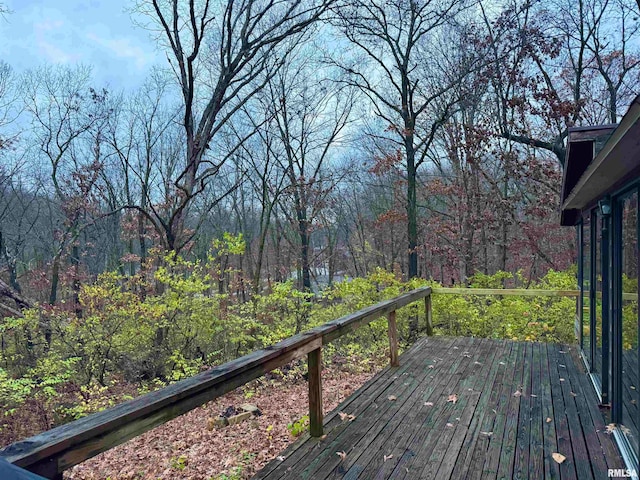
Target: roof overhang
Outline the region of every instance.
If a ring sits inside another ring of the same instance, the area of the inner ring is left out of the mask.
[[[572,210],[581,211],[632,178],[638,175],[640,167],[640,95],[635,99],[618,125],[607,125],[599,127],[584,127],[570,130],[568,139],[567,158],[563,180],[561,224],[571,226],[570,219],[579,221],[579,215],[574,219],[575,215],[568,212]],[[596,146],[597,132],[611,134],[600,150]]]

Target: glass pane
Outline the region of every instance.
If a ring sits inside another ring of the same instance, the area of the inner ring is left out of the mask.
[[[582,347],[584,354],[591,365],[590,326],[590,295],[591,261],[591,250],[590,246],[591,240],[590,215],[585,215],[584,220],[582,238],[583,245],[582,252],[583,252],[582,259],[583,270],[582,281],[582,302],[583,306],[582,313]]]
[[[639,416],[638,403],[639,399],[638,390],[640,386],[638,380],[638,281],[637,207],[637,192],[624,199],[621,204],[622,229],[621,233],[622,298],[622,424],[629,430],[623,429],[627,433],[636,454],[638,453],[638,424]]]
[[[596,231],[596,242],[594,246],[595,254],[595,285],[596,301],[594,330],[592,340],[594,342],[593,349],[594,356],[592,365],[593,371],[601,381],[602,359],[602,290],[603,286],[602,277],[602,245],[601,241],[602,235],[602,226],[601,217],[596,209],[595,222],[593,227]]]

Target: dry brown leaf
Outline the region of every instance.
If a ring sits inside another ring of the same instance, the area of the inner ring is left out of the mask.
[[[388,396],[388,400],[390,401],[394,401],[397,400],[397,397],[393,395],[389,395],[391,396]]]
[[[452,423],[448,423],[447,422],[446,427],[453,427],[454,425]]]
[[[457,402],[458,398],[457,394],[450,394],[448,397],[447,403],[449,403],[450,402],[455,404]]]
[[[339,451],[335,453],[344,461],[347,455],[344,451]]]
[[[549,417],[546,418],[546,423],[548,423],[552,422],[552,419]]]
[[[563,463],[566,459],[567,458],[563,455],[559,453],[556,452],[552,454],[553,459],[559,464]]]
[[[319,439],[321,441],[325,440],[327,438],[327,434],[322,435]]]
[[[629,428],[623,425],[620,425],[619,427],[621,431],[627,435],[629,435],[631,432]]]
[[[605,433],[610,434],[612,434],[616,428],[616,424],[615,423],[611,423],[607,425],[605,429]]]
[[[338,412],[338,414],[340,417],[342,421],[348,420],[350,422],[354,420],[357,417],[352,414],[347,414],[343,412]]]
[[[383,462],[385,462],[390,459],[393,458],[393,454],[389,454],[391,455],[383,455]]]
[[[424,406],[432,406],[435,405],[431,402],[426,402],[425,401]]]

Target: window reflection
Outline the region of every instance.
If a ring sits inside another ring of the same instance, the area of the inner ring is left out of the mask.
[[[582,349],[591,365],[591,359],[590,354],[591,350],[590,341],[590,288],[591,266],[591,251],[590,247],[591,241],[591,237],[590,220],[589,215],[585,215],[583,226],[582,239],[583,244],[582,253],[583,253],[582,260],[583,269],[582,282],[582,303],[583,307],[582,312]]]
[[[594,278],[595,286],[595,300],[596,304],[595,313],[594,330],[592,339],[594,342],[594,353],[592,369],[601,381],[602,363],[602,314],[603,310],[602,293],[603,284],[602,279],[602,222],[599,210],[596,210],[591,227],[596,230],[596,242],[593,247],[595,251],[595,274]]]
[[[638,423],[639,419],[638,400],[638,390],[640,386],[638,380],[638,259],[637,226],[637,192],[621,201],[621,228],[622,306],[622,423],[635,452],[638,453]]]

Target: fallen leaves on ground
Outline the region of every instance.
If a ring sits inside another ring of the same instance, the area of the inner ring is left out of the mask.
[[[389,401],[393,401],[397,400],[397,397],[393,395],[390,395],[387,397]]]
[[[513,394],[514,397],[520,397],[522,396],[522,392],[520,390],[516,390]]]
[[[458,397],[457,394],[450,394],[448,397],[448,398],[447,402],[454,403],[454,404],[458,401]]]
[[[347,456],[346,452],[343,451],[339,451],[335,453],[339,456],[340,456],[341,460],[345,460],[346,456]]]
[[[566,459],[566,457],[560,453],[554,452],[552,455],[553,459],[559,464],[563,463]]]
[[[357,417],[352,414],[347,414],[343,412],[338,412],[338,414],[340,417],[340,418],[342,421],[347,420],[350,422],[354,420]]]
[[[492,436],[493,434],[493,432],[492,431],[488,432],[484,431],[479,432],[483,435],[488,436]]]
[[[425,401],[424,406],[432,406],[434,405],[433,402],[426,402]]]
[[[242,478],[249,478],[272,459],[283,460],[282,452],[294,441],[287,428],[287,424],[308,414],[307,396],[309,384],[301,378],[284,380],[260,380],[235,390],[211,402],[74,467],[65,474],[66,480],[96,480],[110,478],[121,480],[199,480],[229,476],[241,468]],[[328,413],[376,373],[352,373],[335,368],[327,368],[322,372],[323,384],[324,413]],[[228,406],[247,403],[247,394],[251,396],[249,402],[260,407],[263,414],[236,425],[208,430],[208,418],[215,417]],[[186,458],[185,468],[176,467],[176,459]]]
[[[391,455],[383,455],[383,462],[385,462],[390,459],[393,458],[393,454],[389,454]]]
[[[552,422],[552,419],[549,417],[546,418],[546,423],[548,423]]]
[[[611,434],[615,431],[616,427],[616,425],[615,423],[611,423],[605,426],[605,433],[610,434]]]

